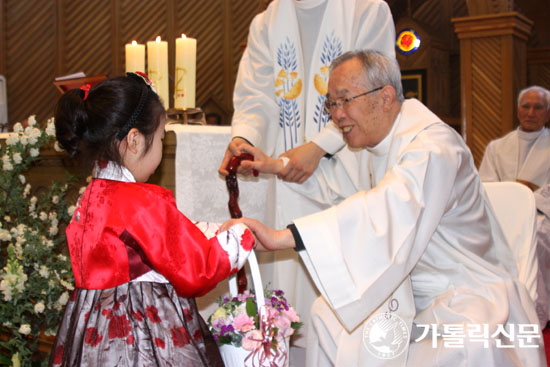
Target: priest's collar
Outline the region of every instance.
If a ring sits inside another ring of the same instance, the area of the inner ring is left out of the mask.
[[[544,127],[537,131],[524,131],[521,127],[518,127],[518,137],[523,140],[530,141],[535,140],[541,135],[545,128],[546,127]]]
[[[111,180],[125,182],[137,182],[132,174],[126,167],[117,165],[113,162],[109,161],[110,162],[96,162],[94,168],[93,173],[93,177],[95,178]]]
[[[382,141],[375,146],[371,147],[367,147],[366,150],[376,156],[380,156],[384,155],[388,153],[390,148],[392,139],[401,116],[401,112],[400,111],[394,121],[393,125],[390,131]]]
[[[296,7],[303,9],[309,9],[314,8],[326,2],[328,0],[294,0],[294,3]]]

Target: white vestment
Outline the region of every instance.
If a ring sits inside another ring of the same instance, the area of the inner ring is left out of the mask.
[[[542,131],[533,144],[524,161],[519,161],[519,144],[518,130],[514,130],[503,137],[492,141],[488,144],[479,169],[479,174],[482,180],[486,182],[496,182],[521,180],[530,182],[540,187],[550,183],[550,131],[545,126]]]
[[[243,137],[269,155],[276,157],[287,150],[312,140],[327,152],[344,157],[353,174],[357,172],[357,161],[365,152],[355,153],[346,148],[340,132],[328,119],[323,110],[328,78],[328,66],[336,57],[349,50],[372,48],[394,58],[395,31],[392,17],[387,4],[380,0],[274,0],[265,11],[256,16],[251,24],[247,46],[240,63],[234,93],[234,115],[232,123],[232,136]],[[294,251],[286,251],[275,254],[263,254],[262,277],[275,288],[282,289],[303,320],[307,322],[311,304],[318,294]],[[312,213],[327,207],[306,199],[284,186],[276,179],[271,179],[266,208],[267,224],[281,229],[295,218]],[[319,7],[325,8],[318,22],[305,22],[304,15],[308,8],[319,13]],[[315,44],[301,45],[302,41],[315,40]],[[297,339],[295,343],[305,347],[305,340]]]
[[[459,135],[417,100],[406,100],[403,105],[391,131],[385,139],[370,151],[369,171],[372,175],[374,189],[357,192],[336,206],[294,221],[307,250],[299,252],[327,304],[317,301],[312,315],[314,331],[310,330],[308,346],[308,365],[365,366],[545,366],[544,349],[534,306],[525,287],[517,279],[517,270],[511,251],[489,206],[470,152]],[[412,333],[408,350],[395,358],[381,359],[366,348],[363,332],[372,320],[392,313],[402,318]],[[474,328],[482,328],[486,323],[490,334],[497,332],[499,324],[508,327],[529,324],[538,331],[533,342],[535,348],[521,348],[516,339],[512,348],[498,348],[500,340],[487,338],[488,345],[462,337],[462,347],[454,348],[443,345],[447,340],[441,336],[451,324],[459,324],[466,335]],[[321,202],[336,196],[338,188],[353,186],[353,179],[347,179],[335,159],[322,163],[315,174],[301,186],[289,185],[296,190],[304,190],[311,199]],[[416,342],[427,325],[436,325],[423,339]]]

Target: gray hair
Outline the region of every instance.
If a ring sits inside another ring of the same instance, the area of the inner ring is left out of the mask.
[[[547,111],[550,110],[550,91],[545,88],[544,88],[540,86],[534,85],[528,87],[521,90],[518,95],[517,102],[518,107],[519,107],[521,99],[527,92],[534,91],[540,93],[542,93],[546,102],[546,107]]]
[[[387,56],[377,51],[371,50],[358,50],[354,51],[349,51],[334,59],[330,67],[331,71],[346,61],[356,58],[359,60],[363,68],[365,77],[369,88],[375,88],[390,85],[395,89],[397,100],[401,102],[404,100],[400,69],[396,59]]]

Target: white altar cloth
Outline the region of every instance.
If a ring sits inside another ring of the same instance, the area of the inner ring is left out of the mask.
[[[210,126],[198,125],[166,124],[166,131],[174,131],[177,139],[175,163],[175,195],[178,209],[192,221],[223,223],[230,218],[228,207],[229,196],[225,183],[225,178],[217,172],[231,137],[231,128],[227,126]],[[239,175],[239,206],[243,215],[265,222],[265,208],[268,180],[260,175],[260,177],[243,178]],[[220,296],[228,293],[228,287],[227,282],[222,282],[212,292],[196,300],[201,314],[205,320],[218,308],[214,301]]]

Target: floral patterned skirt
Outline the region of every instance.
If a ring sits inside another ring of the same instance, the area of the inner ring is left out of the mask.
[[[62,323],[59,329],[50,359],[50,366],[223,366],[219,351],[204,321],[197,311],[195,299],[179,298],[171,284],[165,283],[141,282],[131,282],[113,288],[102,290],[76,289],[67,305]]]

